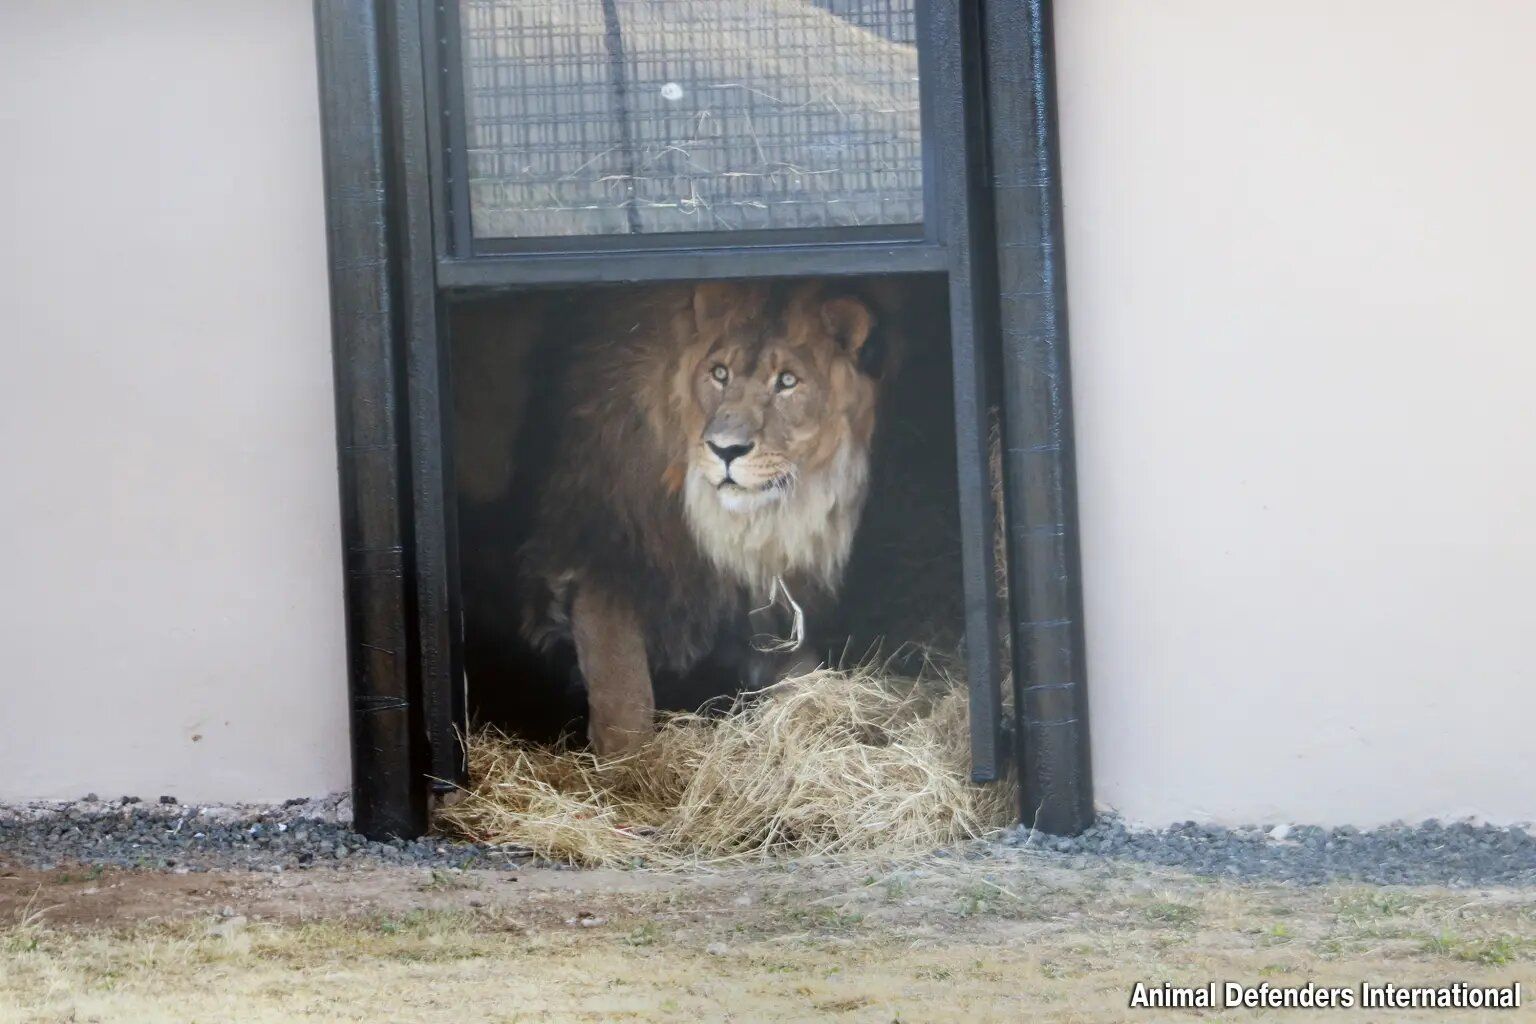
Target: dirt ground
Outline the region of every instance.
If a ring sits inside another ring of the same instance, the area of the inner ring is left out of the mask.
[[[674,874],[594,871],[454,872],[395,869],[315,870],[274,875],[0,870],[0,1022],[528,1021],[1127,1021],[1248,1019],[1257,1011],[1146,1010],[1127,1006],[1134,983],[1269,982],[1274,985],[1523,981],[1526,1005],[1518,1011],[1330,1011],[1331,1019],[1536,1021],[1536,891],[1236,885],[1121,864],[1071,870],[1027,854],[1013,861],[942,858],[907,864],[762,867]],[[1299,1019],[1317,1011],[1262,1011],[1266,1019]]]

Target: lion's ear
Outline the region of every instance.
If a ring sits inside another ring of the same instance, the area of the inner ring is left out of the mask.
[[[850,296],[840,296],[823,302],[821,314],[826,328],[862,369],[874,376],[878,376],[879,346],[871,342],[876,322],[874,314],[867,305],[858,299]]]

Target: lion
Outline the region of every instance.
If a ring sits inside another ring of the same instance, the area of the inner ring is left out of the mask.
[[[541,651],[571,644],[587,693],[589,742],[599,755],[619,754],[644,741],[655,725],[654,673],[685,673],[718,650],[723,636],[740,651],[746,678],[761,682],[811,664],[805,621],[830,604],[838,590],[865,503],[885,351],[871,302],[820,282],[674,285],[621,299],[592,315],[561,382],[557,406],[565,413],[530,535],[519,554],[526,601],[523,635]],[[779,621],[774,644],[747,643],[750,630],[766,615]]]

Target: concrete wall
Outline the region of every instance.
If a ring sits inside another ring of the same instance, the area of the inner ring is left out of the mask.
[[[13,1],[0,4],[0,504],[0,799],[173,794],[190,799],[273,799],[345,789],[349,776],[325,245],[311,3],[306,0]]]
[[[1057,5],[1069,255],[1096,769],[1101,800],[1140,820],[1375,822],[1466,814],[1507,821],[1536,820],[1536,592],[1536,333],[1531,314],[1536,268],[1536,134],[1527,129],[1536,83],[1536,6],[1522,0],[1243,3],[1220,0],[1075,0]]]

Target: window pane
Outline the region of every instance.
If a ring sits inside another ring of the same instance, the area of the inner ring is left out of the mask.
[[[915,224],[922,220],[922,170],[914,0],[460,0],[467,111],[468,158],[473,226],[476,237],[528,237]]]

